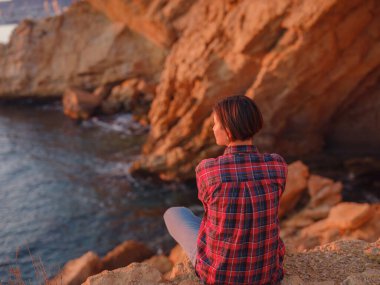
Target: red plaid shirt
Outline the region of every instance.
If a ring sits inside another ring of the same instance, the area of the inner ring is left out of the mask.
[[[255,145],[228,146],[222,156],[202,160],[196,168],[196,175],[198,190],[198,197],[203,204],[205,212],[201,224],[197,240],[196,273],[205,284],[279,284],[283,277],[283,260],[285,252],[285,246],[279,235],[279,226],[278,211],[280,198],[285,188],[287,173],[287,165],[284,159],[278,154],[260,153]]]

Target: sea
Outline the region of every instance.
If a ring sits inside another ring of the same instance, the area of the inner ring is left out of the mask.
[[[89,251],[93,251],[101,257],[118,245],[127,240],[137,240],[143,242],[157,253],[167,253],[175,245],[174,241],[168,234],[162,218],[164,211],[171,206],[187,206],[195,209],[201,205],[197,199],[195,183],[165,183],[153,177],[134,177],[129,174],[129,169],[133,160],[139,157],[148,129],[139,125],[130,114],[103,117],[96,117],[84,122],[76,122],[64,116],[60,102],[38,105],[28,103],[10,104],[0,104],[0,279],[0,284],[6,284],[16,278],[17,273],[26,284],[42,284],[44,279],[53,277],[69,260],[77,258]]]

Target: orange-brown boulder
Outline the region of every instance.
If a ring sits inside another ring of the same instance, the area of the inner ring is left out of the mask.
[[[155,89],[156,85],[136,78],[124,80],[121,84],[114,86],[110,92],[109,96],[102,101],[100,107],[102,113],[107,114],[111,114],[116,113],[120,111],[126,112],[130,112],[134,115],[135,119],[140,120],[144,119],[146,122],[148,119],[147,117],[150,106],[155,94]]]
[[[188,257],[186,256],[184,260],[174,264],[173,268],[163,276],[167,280],[169,280],[175,284],[178,284],[186,280],[200,283],[198,278],[195,273],[195,270]]]
[[[94,275],[98,273],[102,270],[102,264],[100,259],[95,253],[91,252],[87,252],[87,253],[80,257],[76,259],[70,261],[66,263],[63,269],[52,279],[47,282],[47,284],[52,285],[77,285],[83,283],[89,276]]]
[[[333,184],[334,182],[332,179],[318,175],[312,174],[314,175],[310,175],[308,182],[308,191],[310,196],[313,197],[322,189],[327,186],[329,186]]]
[[[372,217],[366,222],[362,225],[356,229],[350,232],[350,237],[357,239],[359,239],[369,241],[373,241],[376,237],[380,237],[380,204],[378,203],[376,204],[372,204],[371,207]]]
[[[309,170],[307,166],[300,161],[296,161],[288,166],[288,172],[285,191],[283,193],[280,200],[279,215],[281,217],[288,213],[292,210],[299,200],[304,191],[307,189],[307,183],[309,174]]]
[[[366,203],[361,204],[357,203],[348,202],[344,202],[337,205],[331,209],[328,218],[329,227],[333,228],[337,228],[343,230],[350,230],[358,228],[372,218],[374,211],[373,207]]]
[[[187,258],[187,256],[185,252],[182,247],[178,244],[170,251],[170,253],[169,258],[173,264],[180,263],[180,262],[184,262]]]
[[[88,119],[94,112],[101,102],[102,98],[86,91],[75,88],[70,88],[65,91],[62,99],[63,105],[64,114],[71,118],[76,119]]]
[[[326,219],[320,220],[305,227],[294,233],[291,232],[289,236],[295,234],[290,240],[298,250],[306,249],[340,239],[358,239],[373,242],[377,240],[380,234],[380,224],[378,223],[380,216],[380,208],[378,204],[374,204],[370,205],[366,203],[360,204],[361,203],[343,202],[331,208],[329,215]],[[286,226],[286,222],[282,223]]]
[[[323,219],[326,219],[329,215],[331,208],[342,200],[342,196],[341,193],[343,186],[341,182],[335,182],[331,179],[312,174],[309,177],[307,184],[308,192],[303,194],[303,199],[308,201],[301,210],[291,213],[286,219],[281,222],[282,233],[282,237],[289,242],[289,238],[299,235],[299,229],[308,228],[307,234],[311,239],[305,241],[309,247],[320,244],[318,236],[321,231],[320,226],[326,225],[326,221],[312,225],[316,222]],[[328,241],[332,241],[339,235],[339,231],[335,229],[329,230],[328,231],[327,226],[321,229],[329,232],[324,235],[328,236]],[[315,231],[316,229],[316,233],[314,236]]]
[[[142,243],[132,240],[128,240],[119,245],[109,252],[107,254],[102,260],[103,266],[104,269],[109,270],[126,266],[133,262],[140,262],[153,256],[154,252]]]
[[[316,207],[320,205],[324,205],[333,206],[342,201],[342,197],[341,193],[343,188],[343,184],[340,182],[336,182],[322,187],[318,192],[314,192],[308,205],[312,208]]]

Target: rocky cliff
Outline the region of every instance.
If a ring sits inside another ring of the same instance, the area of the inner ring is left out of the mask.
[[[0,48],[0,97],[5,98],[36,97],[61,97],[67,87],[74,86],[87,90],[93,90],[99,86],[123,81],[128,78],[141,78],[150,81],[158,81],[167,51],[159,47],[140,34],[133,31],[121,23],[114,23],[101,13],[97,11],[86,2],[78,2],[62,15],[38,21],[26,20],[20,23],[12,35],[10,43]]]
[[[232,94],[245,94],[255,99],[264,114],[265,126],[254,140],[261,151],[272,151],[287,155],[298,155],[320,150],[327,146],[345,151],[355,152],[378,153],[380,117],[378,113],[380,101],[380,18],[376,16],[380,10],[380,2],[375,0],[318,0],[314,1],[298,0],[263,1],[259,0],[221,1],[201,0],[108,1],[88,0],[74,6],[63,15],[38,22],[25,21],[16,30],[9,45],[0,47],[0,96],[9,98],[55,96],[61,96],[67,87],[74,86],[91,92],[100,86],[119,83],[128,79],[137,79],[158,84],[148,117],[151,128],[144,150],[144,156],[132,166],[132,172],[145,171],[159,174],[161,178],[167,180],[192,178],[195,165],[203,158],[220,154],[222,149],[216,146],[211,132],[211,107],[219,99]]]
[[[319,1],[246,1],[199,1],[191,8],[197,11],[189,25],[172,48],[167,58],[155,99],[150,110],[151,131],[144,149],[146,158],[135,164],[135,168],[160,173],[163,179],[186,178],[200,159],[218,154],[222,150],[215,147],[211,129],[211,107],[218,99],[232,94],[243,93],[255,99],[263,112],[265,127],[257,136],[255,142],[263,150],[275,150],[286,155],[306,153],[322,149],[327,142],[334,141],[336,147],[351,149],[362,146],[375,148],[380,140],[378,129],[380,124],[378,113],[379,96],[380,30],[380,19],[375,16],[380,7],[379,1],[343,1],[339,0]],[[366,133],[371,135],[362,137]]]
[[[141,1],[129,1],[111,0],[107,1],[97,0],[86,0],[94,7],[106,15],[112,21],[126,24],[131,29],[141,34],[148,39],[158,45],[165,47],[170,47],[181,35],[191,21],[191,17],[192,13],[189,13],[190,9],[197,0],[173,0],[169,1],[165,0]]]

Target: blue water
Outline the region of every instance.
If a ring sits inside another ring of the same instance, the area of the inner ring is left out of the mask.
[[[15,268],[20,268],[23,280],[29,283],[42,282],[35,267],[42,263],[48,277],[55,275],[65,262],[78,257],[90,250],[94,251],[101,257],[123,241],[130,239],[141,240],[155,250],[165,250],[174,243],[167,234],[162,219],[162,214],[167,207],[173,205],[192,205],[197,203],[195,185],[158,183],[150,178],[134,178],[127,172],[131,161],[139,155],[146,133],[134,123],[129,115],[110,117],[106,119],[96,118],[88,122],[78,124],[63,116],[59,105],[48,105],[37,107],[27,105],[7,106],[0,106],[0,282],[5,283],[11,279],[11,271]]]

